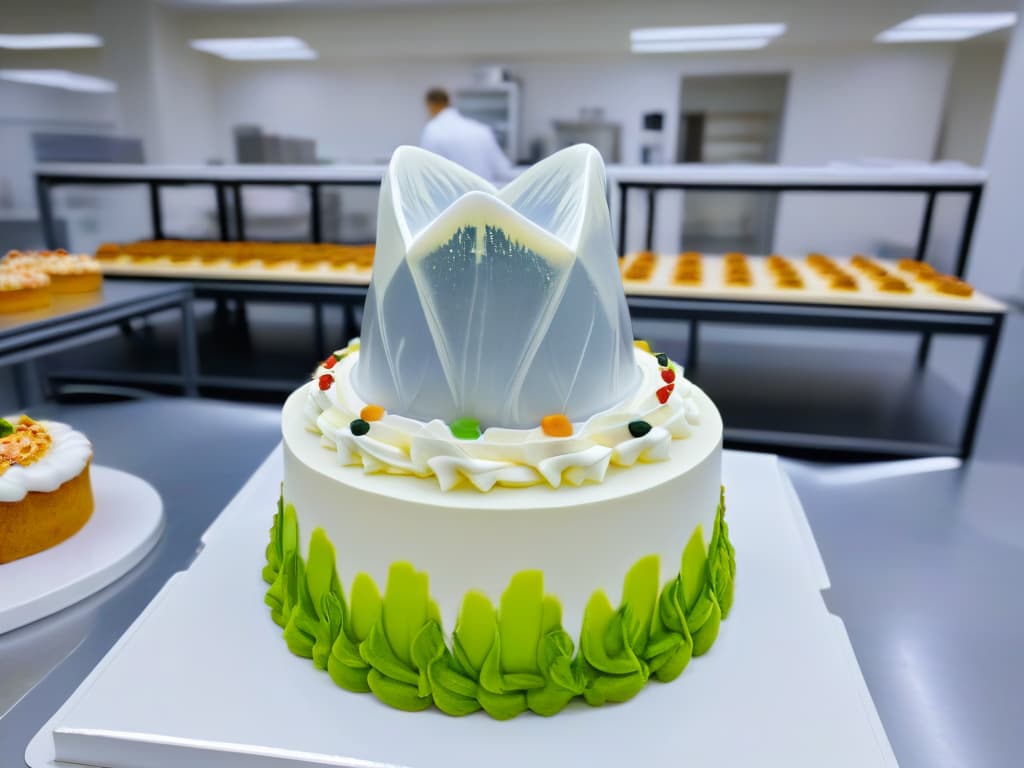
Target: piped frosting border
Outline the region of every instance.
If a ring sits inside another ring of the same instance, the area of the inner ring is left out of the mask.
[[[700,427],[701,414],[681,368],[670,362],[662,366],[656,356],[637,347],[634,358],[642,376],[635,392],[624,401],[573,426],[570,437],[551,437],[541,426],[534,429],[487,428],[477,439],[460,439],[441,419],[424,422],[386,412],[370,424],[360,419],[368,405],[358,394],[350,381],[359,356],[357,339],[320,365],[307,386],[305,412],[308,430],[320,435],[323,447],[336,451],[341,465],[362,466],[365,472],[435,477],[442,491],[466,485],[484,493],[496,486],[523,487],[546,483],[552,487],[603,481],[610,466],[630,467],[636,463],[668,460],[670,440],[686,438]],[[647,431],[637,436],[636,423],[646,424]]]

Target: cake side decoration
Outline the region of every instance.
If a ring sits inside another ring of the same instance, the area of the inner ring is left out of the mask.
[[[585,609],[578,643],[562,628],[559,598],[545,592],[543,572],[529,569],[512,575],[496,609],[487,596],[471,589],[465,593],[455,626],[447,636],[438,607],[430,595],[429,576],[406,561],[392,563],[383,595],[370,577],[360,572],[347,594],[337,572],[334,546],[320,528],[312,532],[307,560],[301,557],[296,509],[280,498],[271,529],[262,578],[270,585],[264,598],[291,651],[326,671],[338,686],[354,692],[371,692],[387,705],[406,711],[420,711],[433,705],[449,715],[466,715],[482,709],[497,720],[509,719],[528,710],[547,716],[556,714],[577,696],[594,706],[625,701],[636,695],[651,678],[668,683],[681,674],[691,659],[708,652],[731,605],[736,554],[728,538],[723,489],[715,515],[711,543],[706,549],[700,525],[694,530],[681,556],[677,574],[663,585],[658,555],[643,556],[625,575],[617,609],[603,590],[594,591]]]

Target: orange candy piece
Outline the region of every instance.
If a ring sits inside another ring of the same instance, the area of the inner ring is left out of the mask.
[[[552,437],[568,437],[573,435],[573,428],[571,423],[565,415],[561,414],[550,414],[543,417],[541,421],[541,427],[545,434]]]
[[[385,410],[382,406],[370,404],[364,407],[360,412],[360,418],[365,421],[371,422],[380,420],[385,414]]]

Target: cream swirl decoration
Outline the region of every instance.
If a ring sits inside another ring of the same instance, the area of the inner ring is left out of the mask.
[[[40,423],[52,439],[52,443],[43,455],[29,464],[8,466],[0,475],[0,502],[18,502],[24,499],[30,491],[48,493],[57,490],[60,486],[78,476],[85,468],[92,456],[91,442],[81,433],[62,423],[44,421]]]
[[[458,439],[444,422],[438,419],[426,422],[390,413],[373,422],[367,434],[355,435],[350,426],[367,405],[352,386],[351,375],[360,354],[354,342],[331,369],[321,365],[308,386],[306,413],[308,429],[321,435],[323,447],[336,451],[341,465],[361,465],[366,473],[383,473],[436,478],[442,491],[468,485],[484,493],[497,486],[520,487],[545,483],[557,489],[564,483],[577,486],[587,482],[602,483],[610,466],[629,467],[636,463],[668,460],[670,440],[688,437],[700,424],[700,414],[689,384],[678,367],[670,368],[676,373],[675,386],[663,404],[656,392],[664,388],[663,371],[653,355],[639,349],[633,350],[641,380],[634,393],[619,403],[574,425],[571,437],[550,437],[539,427],[531,429],[488,428],[475,440]],[[640,421],[650,424],[650,430],[637,438],[630,433],[629,424]]]

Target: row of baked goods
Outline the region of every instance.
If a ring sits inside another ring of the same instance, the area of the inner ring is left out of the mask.
[[[191,266],[222,266],[234,268],[253,268],[292,265],[299,269],[338,268],[351,268],[368,269],[372,266],[375,248],[374,244],[354,245],[242,241],[230,242],[182,240],[145,240],[125,244],[105,243],[99,247],[96,256],[103,262],[145,265],[158,263],[187,264]]]
[[[0,261],[0,312],[20,312],[43,308],[51,304],[53,294],[91,293],[100,290],[102,283],[102,270],[96,259],[86,254],[70,254],[61,249],[52,251],[9,251]]]
[[[672,285],[690,287],[707,286],[705,264],[711,262],[721,262],[721,285],[731,288],[752,288],[755,284],[753,260],[763,261],[765,274],[770,281],[763,286],[786,291],[797,291],[816,287],[817,281],[807,282],[816,275],[828,290],[844,292],[871,291],[893,294],[914,294],[914,282],[921,288],[949,296],[966,297],[973,295],[973,288],[960,278],[941,273],[926,263],[910,259],[899,260],[894,269],[860,253],[842,260],[817,252],[808,254],[803,261],[776,254],[765,257],[749,257],[740,251],[706,256],[693,250],[676,255],[670,280]],[[652,281],[660,259],[654,252],[644,251],[624,260],[622,274],[624,280],[634,282]]]

